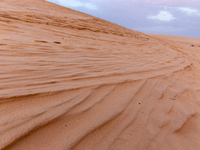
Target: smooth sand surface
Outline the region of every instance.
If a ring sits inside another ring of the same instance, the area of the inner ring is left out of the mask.
[[[145,34],[127,29],[112,23],[66,8],[41,0],[0,0],[0,150],[6,150],[131,150],[200,150],[200,40],[188,38],[161,35]]]

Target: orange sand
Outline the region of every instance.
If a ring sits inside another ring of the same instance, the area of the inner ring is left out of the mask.
[[[180,37],[160,35],[148,35],[127,29],[112,23],[63,7],[41,0],[0,0],[0,7],[0,133],[0,150],[7,150],[134,150],[200,150],[200,40]]]

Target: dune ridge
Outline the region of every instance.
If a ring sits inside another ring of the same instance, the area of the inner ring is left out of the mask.
[[[98,18],[41,0],[18,0],[1,0],[0,5],[0,111],[0,150],[64,150],[68,149],[79,150],[127,150],[131,149],[146,150],[200,149],[200,120],[199,116],[200,110],[200,88],[199,84],[200,76],[199,39],[194,39],[161,35],[146,34],[128,29]]]

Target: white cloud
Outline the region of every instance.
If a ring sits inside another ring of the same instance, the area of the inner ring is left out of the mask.
[[[68,7],[85,7],[89,9],[97,9],[97,6],[91,3],[78,1],[79,0],[66,0],[68,1],[64,0],[57,0],[60,4]]]
[[[181,11],[182,11],[182,12],[187,14],[188,15],[200,15],[200,12],[196,9],[194,9],[186,7],[181,7],[177,9]]]
[[[167,11],[160,11],[158,15],[153,16],[149,16],[146,18],[151,19],[163,21],[170,21],[174,19],[175,19],[171,13]]]

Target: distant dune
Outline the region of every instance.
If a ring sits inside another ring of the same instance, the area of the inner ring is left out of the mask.
[[[41,0],[0,0],[0,150],[125,150],[200,150],[200,145],[200,39],[162,35],[146,34],[128,29],[98,18]]]

